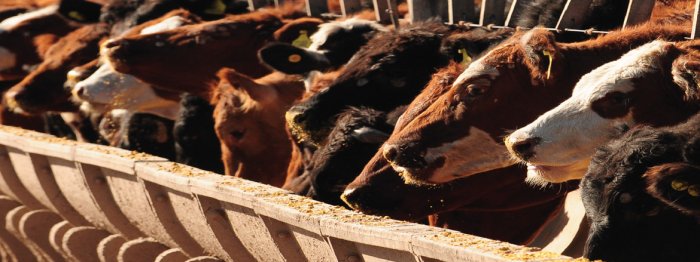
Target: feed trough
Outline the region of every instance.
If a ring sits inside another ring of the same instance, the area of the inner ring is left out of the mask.
[[[13,127],[0,127],[0,213],[7,223],[0,230],[2,261],[56,260],[101,261],[415,261],[551,261],[571,259],[558,253],[500,242],[444,229],[363,214],[319,202],[273,187],[232,177],[226,177],[148,155],[104,146],[76,142]]]

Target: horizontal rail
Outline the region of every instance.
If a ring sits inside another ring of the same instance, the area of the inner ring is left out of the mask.
[[[51,260],[94,260],[99,257],[109,260],[128,261],[137,258],[141,261],[165,261],[169,259],[196,261],[236,260],[241,261],[370,261],[374,260],[407,261],[468,261],[565,260],[570,258],[554,253],[482,238],[453,231],[363,214],[319,202],[273,187],[233,177],[222,176],[148,155],[99,145],[80,143],[22,129],[0,126],[0,215],[5,217],[8,227],[0,229],[0,256],[21,260],[31,256]]]

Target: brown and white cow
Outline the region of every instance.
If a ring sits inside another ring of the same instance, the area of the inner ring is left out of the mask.
[[[216,72],[223,67],[231,67],[242,73],[255,77],[263,76],[269,71],[259,63],[256,51],[273,39],[273,34],[287,22],[287,18],[301,16],[302,11],[286,8],[269,10],[263,9],[247,14],[230,16],[219,20],[181,27],[158,33],[125,37],[111,40],[105,44],[107,57],[113,68],[122,73],[133,75],[147,83],[175,91],[195,93],[203,97],[209,97],[209,82],[216,82]]]
[[[438,186],[425,186],[405,183],[396,171],[394,171],[379,150],[369,162],[359,176],[347,187],[341,198],[351,207],[362,212],[378,215],[384,215],[399,219],[419,220],[429,216],[431,225],[443,227],[500,240],[523,244],[529,242],[549,219],[560,210],[563,199],[567,192],[575,187],[575,183],[558,187],[534,188],[524,183],[525,171],[516,166],[500,169],[454,181]],[[401,130],[409,123],[408,119],[413,119],[431,105],[439,101],[440,95],[450,90],[454,82],[463,70],[463,66],[454,63],[435,74],[426,88],[411,104],[398,122],[395,130]],[[518,219],[512,220],[515,215]]]
[[[399,120],[407,122],[403,129],[395,131],[383,148],[384,157],[410,182],[444,183],[458,178],[512,165],[517,162],[510,157],[506,148],[500,141],[508,131],[523,125],[568,97],[578,78],[593,69],[620,56],[631,49],[658,38],[681,40],[687,35],[687,27],[647,25],[612,33],[594,40],[576,43],[564,44],[555,42],[553,34],[543,29],[537,29],[517,34],[472,63],[459,77],[451,88],[423,112],[414,118]],[[582,170],[586,169],[583,165],[571,167]]]
[[[99,14],[99,5],[91,2],[80,0],[66,0],[5,19],[0,22],[0,80],[17,80],[23,77],[44,59],[44,54],[58,39],[83,25],[82,22],[94,22],[93,18]],[[78,20],[73,17],[80,17],[84,19]]]
[[[99,67],[89,77],[75,84],[72,91],[73,97],[84,103],[80,106],[88,111],[103,112],[111,108],[125,109],[132,112],[151,113],[172,120],[176,119],[179,108],[177,93],[170,92],[155,88],[131,75],[116,72],[112,67],[111,63],[105,62],[106,58],[103,53]],[[201,19],[182,9],[170,12],[162,17],[130,29],[125,35],[140,35],[156,33],[177,28],[184,25],[200,23]]]
[[[220,82],[215,92],[213,103],[215,107],[214,115],[216,132],[221,142],[222,157],[227,175],[240,177],[280,187],[285,181],[285,173],[291,156],[291,142],[284,128],[285,123],[284,114],[294,101],[298,100],[304,92],[304,85],[299,76],[286,75],[276,72],[255,80],[232,69],[225,68],[218,73]]]
[[[75,67],[82,65],[93,60],[98,56],[99,42],[107,36],[109,28],[104,24],[95,24],[86,26],[74,31],[62,38],[47,51],[43,62],[20,82],[11,88],[5,95],[5,101],[10,108],[17,112],[32,113],[38,113],[46,111],[71,111],[75,110],[75,105],[69,101],[70,93],[64,87],[68,71]]]
[[[584,75],[576,85],[570,98],[544,114],[528,125],[515,131],[506,139],[506,143],[514,156],[527,163],[531,175],[539,176],[548,181],[560,181],[582,177],[585,171],[577,172],[567,172],[561,168],[568,165],[587,164],[596,147],[602,145],[614,137],[636,125],[665,126],[678,123],[686,119],[700,109],[700,96],[697,90],[699,79],[695,75],[700,68],[699,42],[693,41],[674,44],[666,41],[659,40],[647,44],[629,52],[616,61],[610,62]]]

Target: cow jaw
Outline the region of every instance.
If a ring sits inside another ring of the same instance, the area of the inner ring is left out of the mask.
[[[562,183],[571,180],[580,179],[586,171],[589,163],[589,159],[585,159],[569,165],[555,166],[551,166],[527,164],[527,172],[526,183],[533,185],[544,186],[550,183]]]

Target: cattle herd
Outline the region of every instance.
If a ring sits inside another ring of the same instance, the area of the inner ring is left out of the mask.
[[[0,122],[78,140],[145,152],[210,171],[277,186],[329,203],[368,213],[419,222],[518,244],[528,244],[563,207],[566,194],[580,187],[590,229],[584,252],[586,258],[619,261],[694,261],[700,258],[700,114],[700,42],[689,39],[695,0],[657,0],[650,19],[645,23],[619,30],[629,1],[595,0],[584,13],[583,27],[611,31],[604,35],[558,32],[539,27],[554,27],[564,6],[565,0],[532,0],[519,13],[514,28],[473,27],[431,20],[387,26],[375,21],[374,13],[366,10],[345,18],[309,18],[304,11],[304,1],[285,1],[284,5],[248,11],[246,2],[225,0],[1,0],[0,5],[0,86],[4,92]],[[406,4],[399,0],[398,16],[407,15]],[[331,12],[339,8],[337,0],[327,1]]]

